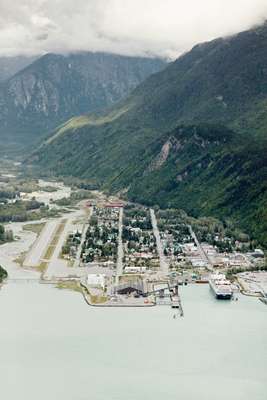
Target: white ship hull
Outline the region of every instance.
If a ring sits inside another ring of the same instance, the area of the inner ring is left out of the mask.
[[[216,284],[214,281],[210,280],[209,283],[211,289],[213,293],[217,299],[227,300],[231,300],[233,295],[233,291],[230,285],[224,285]]]

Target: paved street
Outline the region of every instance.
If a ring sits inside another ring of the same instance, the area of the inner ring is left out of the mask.
[[[160,237],[160,233],[157,224],[157,222],[154,210],[152,209],[150,209],[151,218],[152,228],[153,226],[153,231],[156,241],[157,247],[160,263],[160,271],[165,274],[168,274],[168,271],[169,267],[164,254]]]
[[[86,237],[86,233],[89,226],[89,224],[88,222],[91,217],[92,213],[92,206],[90,209],[90,212],[88,216],[88,220],[84,223],[82,232],[81,241],[81,242],[77,251],[76,257],[74,263],[74,267],[76,268],[80,266],[80,259],[82,251],[82,247]]]
[[[118,249],[117,260],[116,279],[116,284],[118,284],[119,280],[119,276],[122,275],[123,271],[123,248],[122,237],[123,219],[123,208],[120,209],[119,220],[119,224],[118,243]]]
[[[201,255],[203,260],[206,261],[207,261],[207,266],[208,270],[213,271],[213,266],[208,256],[203,249],[195,233],[190,225],[188,225],[188,226],[190,233],[190,234],[194,241]]]

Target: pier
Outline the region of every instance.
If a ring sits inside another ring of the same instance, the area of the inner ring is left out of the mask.
[[[153,295],[155,296],[157,305],[170,305],[172,309],[176,309],[181,317],[185,315],[183,310],[181,298],[179,292],[179,286],[178,281],[175,285],[171,285],[169,281],[164,284],[167,286],[163,287],[157,288],[145,293],[146,296]]]

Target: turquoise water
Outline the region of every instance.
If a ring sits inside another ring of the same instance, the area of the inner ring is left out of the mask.
[[[55,289],[44,285],[32,284],[8,284],[0,292],[0,308],[1,312],[0,331],[0,386],[1,400],[122,400],[160,399],[169,400],[222,400],[267,400],[267,307],[256,299],[241,296],[238,302],[219,302],[213,298],[207,286],[190,286],[182,288],[182,295],[185,317],[173,319],[171,309],[166,306],[147,309],[98,309],[87,306],[79,294]]]

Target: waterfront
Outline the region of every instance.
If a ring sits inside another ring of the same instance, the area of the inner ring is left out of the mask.
[[[27,256],[23,265],[28,263],[29,257],[33,257],[37,244],[42,245],[33,264],[39,265],[47,246],[55,238],[45,229],[36,242],[36,233],[22,229],[26,222],[13,222],[7,225],[14,231],[15,241],[4,244],[0,247],[0,264],[5,266],[10,278],[0,291],[1,324],[0,329],[1,354],[0,361],[0,380],[1,396],[6,400],[34,400],[88,400],[131,400],[154,399],[174,400],[217,399],[267,400],[266,380],[267,346],[265,335],[267,327],[266,306],[257,299],[239,295],[239,301],[220,302],[215,300],[207,285],[200,286],[196,284],[181,287],[180,291],[185,316],[173,318],[174,312],[168,305],[149,308],[103,308],[89,307],[80,293],[56,289],[51,284],[38,284],[39,274],[34,268],[24,270],[18,262],[20,256]],[[64,220],[64,226],[46,271],[49,276],[84,275],[93,270],[94,266],[74,267],[67,265],[67,261],[59,257],[61,248],[68,233],[82,228],[89,215],[83,205],[46,223],[59,225]],[[49,199],[69,193],[69,188],[61,185],[59,191],[49,193]],[[123,266],[117,263],[117,278],[121,275]],[[48,222],[44,219],[35,223]],[[42,242],[44,236],[47,243]]]
[[[1,397],[6,400],[33,400],[83,400],[87,399],[102,400],[180,399],[185,400],[205,399],[266,400],[267,396],[266,380],[267,344],[265,333],[267,329],[266,306],[257,299],[240,295],[238,302],[218,302],[212,296],[207,285],[192,285],[181,288],[185,317],[173,319],[171,308],[162,306],[149,309],[101,309],[87,306],[80,294],[56,289],[48,285],[8,283],[0,291],[1,322],[0,329],[1,357],[0,362],[0,377]]]

